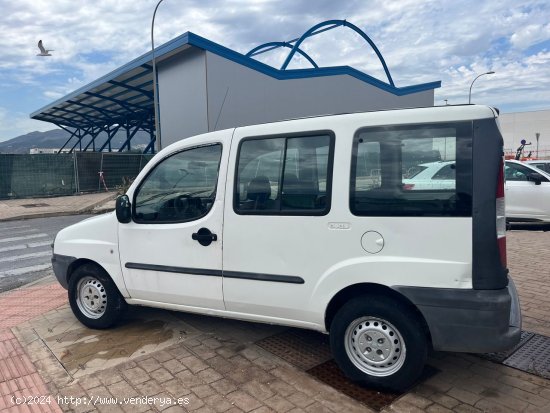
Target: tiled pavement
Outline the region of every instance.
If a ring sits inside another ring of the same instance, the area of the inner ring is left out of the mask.
[[[508,265],[510,273],[515,281],[521,301],[523,320],[523,329],[550,336],[550,232],[534,231],[509,231],[507,238],[507,245]]]
[[[327,386],[254,344],[258,339],[282,331],[276,327],[167,312],[165,317],[178,319],[180,323],[164,320],[168,336],[175,341],[163,347],[156,340],[150,341],[146,337],[159,329],[145,326],[142,331],[143,337],[134,336],[136,341],[145,341],[117,365],[107,365],[76,374],[88,365],[65,363],[67,355],[62,353],[63,343],[98,343],[97,332],[88,330],[89,335],[74,334],[74,323],[66,304],[65,291],[54,285],[42,284],[0,296],[0,314],[10,314],[0,322],[0,370],[4,376],[0,381],[0,411],[57,411],[86,412],[90,411],[123,412],[137,411],[260,412],[266,411],[289,412],[348,412],[371,411],[367,407]],[[451,353],[435,353],[428,363],[441,371],[386,408],[385,412],[550,412],[550,381],[542,378],[470,355]],[[549,246],[550,232],[513,231],[508,234],[509,266],[519,289],[525,323],[523,328],[550,336]],[[16,387],[22,394],[43,395],[45,388],[58,404],[45,405],[15,406],[9,400]],[[156,402],[147,404],[106,404],[114,398],[143,397],[157,397]],[[166,404],[167,398],[180,399],[181,406]],[[75,397],[101,402],[93,406]],[[134,310],[140,316],[149,314],[149,310]],[[110,350],[98,345],[97,354]],[[74,403],[67,403],[72,395]]]
[[[41,377],[20,343],[9,329],[0,330],[0,411],[8,411],[15,410],[14,402],[12,401],[12,397],[18,398],[23,397],[28,395],[32,395],[38,398],[47,397],[50,393]],[[54,412],[62,411],[56,403],[41,405],[32,405],[26,406],[31,411]]]
[[[66,294],[55,285],[50,284],[31,287],[14,291],[12,293],[3,295],[0,300],[0,411],[15,411],[12,397],[18,398],[31,395],[38,398],[45,397],[50,394],[36,368],[29,357],[28,353],[13,333],[10,328],[22,323],[66,303]],[[50,404],[21,406],[21,411],[26,411],[25,407],[31,411],[54,412],[61,411],[56,403]]]
[[[37,285],[32,286],[15,290],[10,293],[0,296],[0,329],[4,329],[13,327],[42,314],[46,313],[66,303],[67,299],[66,291],[55,284],[51,284],[37,283]]]
[[[182,321],[179,327],[185,329],[177,343],[162,350],[150,349],[146,355],[136,357],[116,366],[85,375],[78,376],[59,361],[63,356],[56,356],[37,332],[33,324],[23,323],[13,330],[53,395],[69,400],[71,396],[93,401],[97,398],[104,403],[112,398],[122,401],[126,397],[157,397],[159,402],[149,405],[119,405],[99,404],[95,406],[66,404],[60,399],[58,405],[65,411],[170,411],[212,411],[247,412],[263,408],[257,411],[287,411],[299,406],[306,408],[310,411],[364,411],[363,407],[354,401],[319,383],[254,345],[253,341],[268,334],[276,333],[279,328],[193,316],[189,316],[189,322],[202,328],[227,323],[233,324],[235,328],[222,327],[214,332],[203,332]],[[184,406],[163,406],[161,401],[167,398],[183,400]],[[95,332],[90,332],[88,337],[81,341],[82,345],[94,339]],[[4,403],[9,406],[10,400],[6,397]],[[43,321],[52,316],[50,311]],[[9,295],[3,299],[14,300]]]

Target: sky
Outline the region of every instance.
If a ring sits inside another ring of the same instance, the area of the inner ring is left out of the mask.
[[[503,112],[529,111],[550,109],[550,2],[513,0],[458,0],[452,1],[424,0],[199,0],[164,0],[158,10],[155,23],[155,42],[157,46],[187,31],[193,32],[242,53],[264,42],[289,40],[299,36],[313,25],[328,19],[346,19],[366,32],[381,51],[397,87],[442,80],[442,87],[435,90],[435,105],[467,103],[470,83],[479,74],[489,71],[496,73],[478,78],[472,90],[472,102],[497,106]],[[0,142],[26,133],[54,129],[55,125],[30,119],[29,114],[150,50],[152,14],[158,0],[0,0]],[[321,66],[350,65],[386,82],[382,66],[370,47],[353,30],[338,28],[306,40],[302,47]],[[289,48],[259,56],[262,61],[280,68]],[[46,48],[54,50],[51,57],[38,57],[37,43],[41,38]],[[292,61],[290,68],[310,67],[299,57]]]

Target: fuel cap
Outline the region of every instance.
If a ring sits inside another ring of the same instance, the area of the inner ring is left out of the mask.
[[[379,252],[383,249],[384,245],[384,239],[380,233],[376,231],[368,231],[363,234],[361,240],[361,244],[363,249],[368,253],[375,254]]]

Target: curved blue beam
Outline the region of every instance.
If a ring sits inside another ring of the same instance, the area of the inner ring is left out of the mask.
[[[261,50],[271,48],[270,50],[280,47],[285,47],[293,49],[293,46],[286,42],[269,42],[258,46],[249,51],[246,55],[247,57],[251,57],[256,54],[262,53]],[[295,50],[310,62],[314,68],[318,68],[318,66],[314,60],[305,52],[299,48]],[[268,51],[267,49],[262,52]]]
[[[382,64],[390,85],[395,86],[390,74],[389,70],[379,50],[374,43],[361,29],[345,20],[328,20],[312,27],[308,30],[297,40],[282,66],[281,65],[281,70],[285,70],[299,48],[300,45],[304,40],[313,35],[318,34],[320,28],[327,26],[331,26],[336,27],[341,26],[345,26],[350,28],[360,35],[372,48]]]

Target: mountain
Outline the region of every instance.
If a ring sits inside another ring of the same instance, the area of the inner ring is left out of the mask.
[[[70,134],[64,130],[60,129],[53,129],[53,130],[42,132],[35,131],[6,141],[0,142],[0,153],[21,154],[28,154],[31,148],[61,148],[69,138]],[[139,145],[146,145],[150,142],[150,137],[148,133],[143,131],[138,131],[131,141],[132,149]],[[110,142],[113,149],[117,149],[122,146],[126,139],[126,132],[123,130],[117,133]],[[96,139],[96,149],[99,149],[105,141],[107,137],[106,133],[101,132]],[[73,137],[67,146],[70,149],[77,141],[76,137]],[[86,146],[90,140],[89,135],[83,139],[82,148]],[[87,150],[92,150],[90,146]]]

